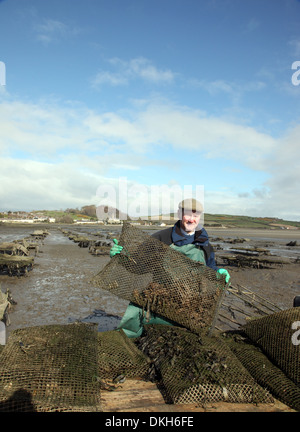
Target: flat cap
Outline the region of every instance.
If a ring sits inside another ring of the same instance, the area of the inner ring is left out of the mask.
[[[179,209],[191,210],[192,211],[203,212],[203,207],[201,203],[195,199],[191,198],[187,198],[189,199],[185,199],[179,203]]]

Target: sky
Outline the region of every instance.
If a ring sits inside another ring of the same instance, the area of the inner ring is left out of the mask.
[[[274,217],[300,222],[300,0],[8,0],[0,1],[0,211],[56,210],[115,203],[116,207],[132,216],[161,212],[176,205],[179,198],[193,197],[202,200],[205,213]]]

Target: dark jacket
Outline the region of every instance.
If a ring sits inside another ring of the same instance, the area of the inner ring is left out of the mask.
[[[192,239],[191,243],[195,244],[195,246],[201,248],[204,252],[206,263],[206,265],[216,271],[218,270],[215,260],[215,256],[213,248],[209,241],[208,235],[205,229],[203,228],[200,230],[195,232],[194,238]],[[181,231],[180,228],[180,221],[177,221],[174,227],[168,228],[158,231],[151,236],[161,241],[167,245],[176,244],[174,245],[180,246],[184,244],[188,241]]]

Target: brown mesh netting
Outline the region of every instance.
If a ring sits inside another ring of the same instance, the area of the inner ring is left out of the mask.
[[[174,322],[197,332],[211,327],[218,307],[218,303],[224,290],[225,282],[223,278],[218,278],[216,272],[203,264],[194,261],[145,233],[140,229],[125,222],[119,242],[124,248],[121,254],[114,256],[102,271],[93,279],[93,283],[117,296],[130,301],[148,311],[164,317]]]
[[[242,333],[227,333],[225,339],[223,339],[243,365],[260,385],[265,388],[276,398],[290,407],[300,412],[300,387],[295,384],[288,376],[269,359],[259,347],[255,345]]]
[[[294,308],[282,311],[257,319],[251,321],[246,324],[242,328],[246,335],[256,344],[260,347],[272,362],[276,365],[298,386],[300,386],[300,355],[299,342],[297,338],[296,330],[297,326],[294,328],[293,324],[299,322],[298,327],[300,327],[300,308]]]
[[[166,391],[168,396],[173,403],[180,404],[215,402],[224,401],[238,403],[271,403],[273,399],[269,392],[261,387],[254,379],[220,337],[214,337],[200,336],[185,329],[173,326],[161,325],[147,325],[145,329],[145,334],[135,342],[138,346],[152,361],[152,370],[148,372],[151,379],[160,381]]]
[[[147,377],[150,362],[149,358],[142,353],[136,346],[132,340],[128,338],[122,330],[119,331],[113,330],[112,331],[102,332],[98,334],[98,376],[105,380],[109,379],[114,381],[119,375],[123,375],[127,377],[134,377],[143,378]]]
[[[27,328],[16,330],[10,334],[7,344],[0,354],[0,411],[95,411],[100,409],[99,400],[99,383],[97,379],[97,332],[94,325],[76,323],[64,326],[55,325]]]
[[[0,411],[101,411],[100,399],[101,391],[114,390],[118,387],[118,378],[140,378],[157,382],[167,401],[176,404],[202,404],[214,402],[249,403],[273,403],[273,396],[292,408],[300,411],[300,388],[259,348],[242,331],[218,333],[212,337],[192,332],[186,328],[167,325],[147,325],[142,336],[133,340],[127,337],[123,331],[114,330],[101,333],[97,333],[95,325],[75,323],[77,324],[34,327],[16,330],[10,334],[7,344],[0,354]],[[299,359],[298,351],[293,350],[284,354],[284,348],[278,351],[282,357],[287,355],[296,370]],[[293,310],[290,314],[292,320],[299,318],[299,310]],[[250,323],[259,327],[264,319],[258,319]],[[276,314],[274,314],[272,324],[276,327]],[[270,327],[266,326],[264,332],[269,333]]]

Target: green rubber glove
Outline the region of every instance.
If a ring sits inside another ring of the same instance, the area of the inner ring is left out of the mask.
[[[110,258],[111,258],[122,251],[123,247],[123,246],[118,245],[118,241],[117,239],[113,239],[114,245],[111,247],[110,252]]]
[[[228,283],[230,279],[230,275],[228,271],[225,269],[218,269],[217,272],[218,273],[222,275],[225,275],[225,282]]]

